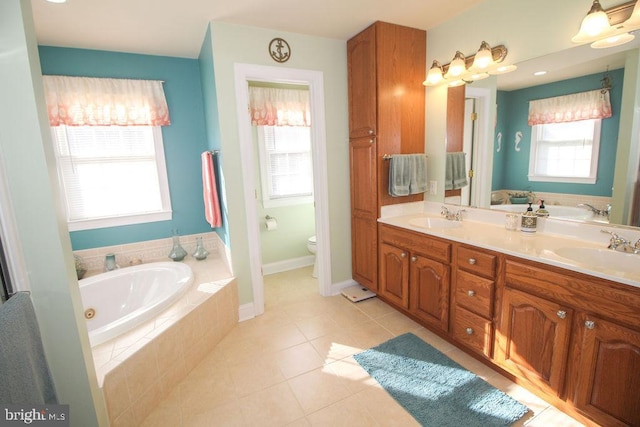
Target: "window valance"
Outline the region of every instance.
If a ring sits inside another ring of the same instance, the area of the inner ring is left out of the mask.
[[[169,112],[161,81],[59,76],[43,76],[48,115],[51,126],[65,125],[70,126],[107,126],[111,125],[126,126],[165,126],[170,124]]]
[[[311,126],[310,113],[309,90],[304,90],[249,86],[249,96],[251,120],[251,124],[255,126],[302,126],[307,127]]]
[[[595,90],[568,95],[529,101],[529,110],[528,123],[530,126],[542,124],[568,122],[592,119],[601,119],[611,117],[612,113],[609,92],[609,90]]]

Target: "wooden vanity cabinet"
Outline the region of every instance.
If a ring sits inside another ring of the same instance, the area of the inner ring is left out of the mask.
[[[426,31],[377,21],[347,42],[350,160],[352,272],[353,279],[373,291],[378,292],[378,256],[377,223],[383,205],[423,200],[423,194],[392,198],[388,193],[389,161],[384,159],[384,154],[424,153],[425,90],[422,82],[426,73]]]
[[[448,332],[450,273],[451,243],[429,236],[406,231],[386,225],[379,225],[380,253],[380,273],[378,294],[380,298],[405,310],[424,323],[444,332]]]
[[[489,251],[463,245],[455,245],[454,260],[455,269],[453,274],[451,311],[452,315],[452,335],[455,340],[488,358],[492,356],[492,350],[494,327],[493,321],[496,280],[498,265],[498,255]]]

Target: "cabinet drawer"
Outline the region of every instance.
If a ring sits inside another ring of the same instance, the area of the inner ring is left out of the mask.
[[[464,270],[489,278],[495,278],[496,273],[497,257],[490,253],[466,247],[460,246],[457,250],[457,267]]]
[[[485,319],[460,307],[456,307],[455,312],[455,317],[453,331],[454,338],[458,341],[462,343],[487,357],[491,357],[491,352],[492,334],[493,330],[491,321]]]
[[[493,313],[494,289],[495,285],[493,280],[488,279],[477,276],[459,269],[457,272],[455,300],[457,305],[464,307],[470,311],[490,320]]]
[[[380,241],[388,243],[398,247],[406,248],[410,248],[411,252],[435,260],[444,262],[448,264],[451,260],[451,243],[431,236],[411,231],[407,231],[380,224],[379,231]]]

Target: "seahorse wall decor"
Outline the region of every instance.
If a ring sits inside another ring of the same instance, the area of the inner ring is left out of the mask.
[[[500,152],[501,150],[501,146],[502,132],[498,132],[497,137],[497,147],[496,152]]]
[[[515,151],[518,152],[522,149],[519,146],[520,143],[523,135],[521,131],[517,131],[515,134]]]

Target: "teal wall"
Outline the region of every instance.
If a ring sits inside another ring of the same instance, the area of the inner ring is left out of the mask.
[[[539,182],[530,182],[527,178],[530,154],[531,127],[527,123],[527,119],[530,100],[545,98],[592,90],[601,87],[602,73],[508,92],[498,91],[497,102],[496,142],[494,146],[494,173],[491,190],[505,189],[601,196],[611,197],[612,192],[622,96],[623,68],[609,72],[613,85],[610,93],[613,115],[602,122],[597,180],[595,184],[586,184]],[[517,153],[514,148],[515,135],[519,130],[524,135],[519,145],[521,150]],[[502,150],[497,152],[497,134],[502,133]]]
[[[226,208],[226,194],[223,187],[224,177],[221,166],[224,156],[221,147],[220,127],[217,100],[217,94],[215,82],[215,78],[213,52],[211,38],[211,30],[209,26],[202,44],[198,60],[202,90],[203,106],[206,131],[206,141],[207,149],[219,152],[214,158],[214,166],[216,170],[218,195],[221,202],[221,212],[223,216],[222,227],[217,229],[216,232],[227,246],[230,244],[228,232],[228,212]]]
[[[90,50],[39,46],[42,73],[46,75],[58,75],[163,80],[172,124],[162,128],[163,139],[173,214],[173,220],[125,226],[71,232],[72,247],[76,250],[164,238],[169,237],[175,227],[184,235],[212,231],[205,219],[202,194],[202,184],[200,156],[202,151],[216,147],[209,142],[206,128],[199,60]]]

